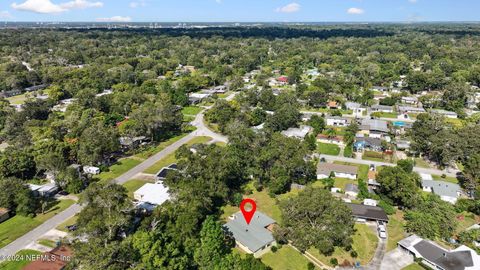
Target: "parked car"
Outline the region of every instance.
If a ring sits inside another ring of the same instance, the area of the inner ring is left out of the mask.
[[[66,229],[69,231],[76,231],[77,230],[77,226],[75,223],[74,225],[70,225],[66,226]]]
[[[379,237],[383,239],[386,239],[387,237],[387,236],[386,232],[379,232]]]
[[[369,170],[371,171],[375,171],[376,169],[376,168],[375,164],[370,164]]]
[[[378,227],[378,231],[381,232],[386,232],[386,229],[384,225],[379,225]]]

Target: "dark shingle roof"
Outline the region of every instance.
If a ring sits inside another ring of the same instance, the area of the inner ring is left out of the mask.
[[[474,265],[470,251],[461,251],[449,252],[427,241],[422,240],[413,247],[427,260],[436,264],[446,270],[463,270],[467,267],[471,267]]]
[[[346,204],[351,208],[353,216],[359,218],[374,220],[388,221],[388,217],[383,209],[379,207],[363,205],[350,203]]]

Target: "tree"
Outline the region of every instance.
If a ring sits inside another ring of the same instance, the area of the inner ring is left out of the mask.
[[[391,200],[397,205],[409,207],[413,207],[418,199],[419,191],[418,184],[420,180],[418,175],[414,173],[409,173],[405,171],[399,167],[384,167],[378,175],[377,180],[380,184],[379,192]]]
[[[37,209],[36,201],[31,191],[20,179],[12,178],[7,178],[5,179],[0,179],[0,207],[6,208],[18,214],[26,216],[32,214],[34,214]]]
[[[230,240],[228,243],[224,232],[220,225],[216,222],[213,216],[208,216],[206,220],[203,222],[201,231],[200,232],[200,247],[197,248],[194,255],[195,261],[199,266],[199,269],[215,269],[220,263],[225,256],[225,255],[229,253],[233,243]]]
[[[81,164],[88,165],[94,165],[102,163],[107,155],[119,149],[119,145],[118,136],[116,132],[112,127],[106,127],[100,122],[86,128],[82,133],[79,139],[79,144],[78,148],[77,157]]]
[[[307,124],[311,126],[314,130],[314,134],[317,135],[322,132],[325,128],[326,125],[325,120],[324,118],[319,116],[320,115],[312,115],[312,117],[308,120]]]
[[[343,247],[351,246],[352,241],[351,236],[354,232],[354,221],[351,215],[351,210],[342,202],[332,197],[329,191],[322,189],[309,187],[302,192],[297,196],[281,202],[280,206],[282,213],[282,218],[288,237],[296,247],[303,251],[313,247],[317,248],[322,254],[331,254],[336,246]]]
[[[67,167],[59,173],[55,180],[57,185],[61,188],[69,193],[73,193],[74,194],[80,193],[83,189],[85,185],[85,183],[76,168],[71,167]]]
[[[406,211],[405,217],[407,230],[429,239],[434,239],[438,237],[445,239],[447,239],[454,234],[457,223],[455,217],[456,215],[453,206],[447,202],[442,201],[438,195],[430,194],[425,198],[420,199],[411,210]]]
[[[237,109],[232,106],[228,101],[221,99],[216,101],[214,106],[205,114],[207,121],[218,124],[221,131],[224,132],[226,127],[228,123],[236,117],[237,113]]]
[[[297,126],[297,123],[300,119],[300,113],[295,105],[289,104],[285,104],[279,108],[273,115],[269,115],[265,123],[265,127],[274,131],[282,131],[288,129],[288,128]]]
[[[462,184],[467,190],[472,191],[476,189],[479,186],[480,182],[480,154],[475,154],[469,158],[463,163],[464,167],[463,174],[463,178]]]
[[[403,159],[405,160],[400,160],[397,162],[397,166],[402,169],[406,172],[408,173],[412,173],[413,171],[414,166],[414,162],[413,160]]]

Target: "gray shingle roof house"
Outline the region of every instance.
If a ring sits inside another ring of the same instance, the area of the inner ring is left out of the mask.
[[[427,240],[425,240],[416,235],[412,235],[398,242],[398,246],[402,249],[407,251],[416,258],[421,259],[424,264],[434,269],[453,270],[469,270],[480,269],[480,256],[473,250],[463,245],[453,250],[449,250],[445,249],[434,242]]]
[[[422,187],[423,191],[430,192],[431,192],[438,195],[442,200],[455,204],[458,198],[460,196],[461,190],[460,186],[456,184],[442,181],[428,180],[422,180]]]
[[[383,209],[379,207],[373,206],[363,205],[359,204],[347,203],[347,207],[348,205],[352,211],[352,215],[357,219],[371,220],[376,221],[383,221],[388,222],[388,217]]]
[[[247,224],[241,212],[238,212],[228,218],[231,220],[225,224],[223,228],[232,233],[237,245],[246,252],[255,256],[253,257],[259,257],[270,250],[271,246],[276,245],[275,239],[272,237],[271,226],[277,222],[261,212],[256,211],[249,225]]]
[[[388,133],[389,129],[388,128],[387,121],[375,119],[370,119],[366,118],[362,120],[360,129],[367,129],[370,131],[376,131],[381,132]]]

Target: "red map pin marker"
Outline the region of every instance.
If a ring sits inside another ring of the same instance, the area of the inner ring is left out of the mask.
[[[240,208],[243,215],[247,224],[251,224],[250,223],[256,211],[256,204],[254,200],[250,199],[247,198],[242,201],[240,205]],[[248,212],[245,207],[247,203],[251,205],[251,208]]]

